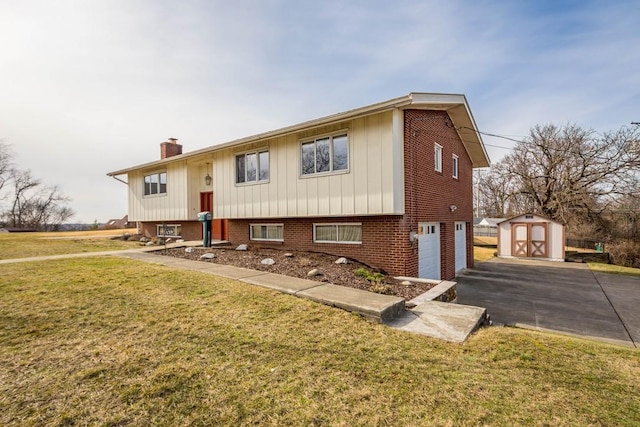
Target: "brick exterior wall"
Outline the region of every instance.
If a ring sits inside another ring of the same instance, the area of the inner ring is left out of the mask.
[[[447,113],[442,111],[416,110],[406,110],[404,123],[405,189],[405,220],[411,230],[417,230],[418,222],[439,222],[441,242],[441,277],[448,280],[455,277],[455,247],[454,243],[455,221],[466,222],[467,266],[473,267],[473,230],[472,163]],[[417,277],[418,269],[417,242],[413,242],[409,260],[408,275]],[[442,173],[435,172],[434,144],[442,145]],[[455,153],[458,157],[458,179],[452,178],[452,157]],[[453,212],[449,209],[453,204],[458,208]]]
[[[398,275],[404,274],[405,256],[409,248],[408,231],[403,225],[403,216],[368,216],[366,217],[288,218],[262,220],[256,219],[229,220],[229,240],[235,244],[246,243],[253,248],[266,247],[287,250],[299,250],[332,254],[338,257],[342,256],[357,260],[375,269]],[[313,243],[313,223],[362,223],[362,244]],[[284,224],[284,242],[250,241],[250,224]]]

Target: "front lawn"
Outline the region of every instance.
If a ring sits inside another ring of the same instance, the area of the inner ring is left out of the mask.
[[[107,251],[136,248],[140,246],[139,242],[131,242],[119,240],[111,240],[108,236],[122,234],[126,230],[99,230],[95,231],[75,232],[49,232],[27,233],[0,233],[0,259],[9,259],[77,253]],[[126,232],[135,232],[135,230],[127,230]]]
[[[194,272],[176,271],[164,266],[108,257],[3,265],[0,281],[0,425],[346,425],[638,425],[640,421],[640,351],[595,342],[508,328],[487,328],[475,334],[463,346],[402,332],[370,322],[346,312],[239,282]]]

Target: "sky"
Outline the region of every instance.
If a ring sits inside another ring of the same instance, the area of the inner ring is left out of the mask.
[[[15,163],[49,185],[58,185],[69,198],[76,214],[71,222],[92,223],[124,216],[127,212],[127,185],[106,176],[108,172],[159,159],[159,144],[173,136],[190,151],[417,92],[465,94],[480,131],[520,139],[536,124],[576,124],[603,133],[640,120],[640,1],[611,0],[499,1],[258,0],[210,1],[180,0],[0,0],[0,140],[12,147]],[[492,163],[499,161],[516,142],[487,136],[483,137]]]

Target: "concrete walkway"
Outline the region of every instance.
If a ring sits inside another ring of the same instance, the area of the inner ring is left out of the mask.
[[[459,343],[464,342],[483,322],[486,317],[486,310],[478,307],[470,307],[434,301],[425,301],[424,294],[412,301],[413,308],[407,311],[404,298],[379,294],[357,289],[272,273],[203,261],[197,261],[151,253],[162,251],[164,247],[153,246],[144,248],[115,251],[93,252],[4,260],[0,260],[0,264],[101,256],[119,256],[146,262],[164,265],[173,268],[196,271],[241,281],[248,284],[260,286],[359,314],[374,321],[405,331]],[[167,248],[190,246],[201,246],[202,242],[182,242],[167,245]]]
[[[405,310],[405,299],[332,284],[232,266],[147,253],[126,252],[119,255],[142,261],[149,262],[187,270],[195,270],[205,273],[228,278],[271,289],[356,313],[374,321],[405,331],[458,343],[464,342],[486,319],[486,312],[484,308],[464,306],[434,301],[425,301],[419,297],[412,301],[418,304],[410,310]]]

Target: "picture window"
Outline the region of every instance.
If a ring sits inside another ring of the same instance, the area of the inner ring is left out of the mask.
[[[269,180],[269,151],[265,150],[263,151],[259,151],[240,154],[235,156],[236,184],[250,183],[255,182],[264,182]]]
[[[326,136],[309,141],[302,142],[301,147],[301,172],[302,176],[324,173],[347,171],[349,166],[349,147],[347,133],[331,136]]]
[[[162,194],[166,194],[167,190],[167,172],[158,172],[160,173],[149,174],[144,176],[144,194],[145,196]]]

